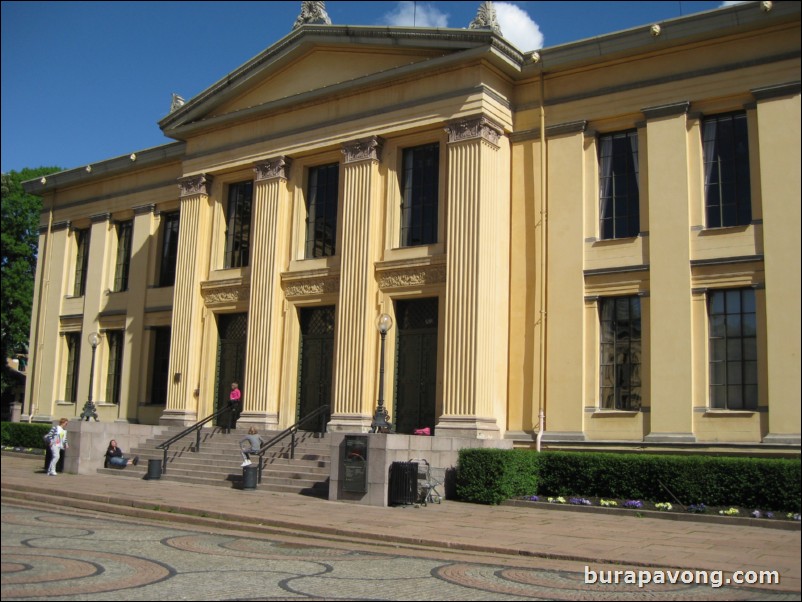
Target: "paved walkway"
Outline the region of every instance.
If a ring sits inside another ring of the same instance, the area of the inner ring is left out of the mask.
[[[285,532],[323,537],[319,545],[327,545],[326,541],[361,541],[406,551],[411,557],[436,551],[506,556],[516,566],[527,563],[541,567],[572,567],[577,570],[586,565],[593,569],[678,569],[721,571],[728,575],[738,571],[778,571],[781,584],[758,586],[766,590],[800,593],[800,531],[722,524],[705,523],[503,506],[491,507],[449,501],[428,507],[378,508],[263,491],[249,491],[101,475],[72,475],[46,476],[41,469],[41,460],[3,455],[1,479],[4,503],[15,499],[46,500],[59,495],[64,504],[148,518],[168,517],[171,523],[223,525],[253,533]]]

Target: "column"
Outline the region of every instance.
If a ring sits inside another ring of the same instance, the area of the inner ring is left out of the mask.
[[[278,427],[283,330],[282,308],[283,302],[280,279],[284,250],[288,248],[288,230],[286,217],[289,207],[287,182],[291,159],[282,155],[257,164],[254,170],[256,174],[251,224],[251,273],[245,377],[247,385],[244,396],[244,407],[240,420],[242,424],[254,424],[266,429],[274,429]]]
[[[341,252],[341,270],[335,348],[333,408],[329,428],[333,430],[365,430],[369,428],[378,397],[377,385],[378,375],[377,359],[379,336],[375,323],[379,310],[377,302],[378,289],[374,273],[381,228],[379,194],[379,164],[381,156],[382,140],[374,136],[342,145],[344,153]]]
[[[693,341],[690,255],[690,230],[691,226],[689,192],[690,183],[686,115],[690,103],[682,102],[666,106],[644,109],[647,120],[647,136],[649,220],[650,312],[648,327],[650,332],[651,428],[644,440],[651,442],[695,442],[693,431]]]
[[[482,116],[450,124],[446,129],[448,134],[447,187],[448,192],[446,234],[447,261],[445,302],[444,389],[443,413],[436,427],[437,435],[464,437],[498,438],[500,434],[497,418],[506,401],[498,386],[500,378],[506,383],[506,373],[495,363],[499,353],[505,358],[508,327],[508,305],[505,301],[509,285],[503,274],[508,272],[509,206],[508,174],[503,172],[499,151],[502,129]]]
[[[200,418],[197,414],[198,399],[196,393],[200,379],[200,359],[199,355],[204,329],[203,313],[204,305],[200,284],[208,271],[210,247],[208,237],[211,222],[210,191],[212,176],[202,174],[179,179],[180,195],[180,227],[171,331],[171,342],[167,405],[159,422],[163,423],[192,424]]]

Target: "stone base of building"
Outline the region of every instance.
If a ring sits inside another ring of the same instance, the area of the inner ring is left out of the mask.
[[[802,445],[802,437],[799,433],[793,434],[774,434],[770,433],[763,437],[762,443],[766,444],[781,445],[787,445],[798,446]]]
[[[644,437],[644,442],[649,443],[696,443],[697,439],[693,433],[669,433],[650,433]]]
[[[440,419],[435,428],[435,437],[445,437],[482,440],[491,439],[501,439],[501,431],[495,419],[491,418],[471,416],[450,416],[444,415]]]
[[[249,428],[253,426],[262,431],[265,430],[271,431],[280,430],[279,426],[278,415],[274,413],[254,412],[243,412],[237,421],[237,428]]]
[[[365,433],[369,432],[371,427],[372,417],[361,414],[333,414],[327,426],[327,430],[332,433]]]
[[[168,410],[170,409],[164,411],[159,420],[159,425],[170,426],[189,426],[198,422],[197,411],[177,410]]]

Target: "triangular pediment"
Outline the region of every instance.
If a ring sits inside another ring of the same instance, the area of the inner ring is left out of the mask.
[[[336,93],[349,86],[368,85],[395,73],[401,74],[474,49],[493,48],[515,63],[520,62],[521,54],[492,32],[475,30],[369,27],[303,26],[275,44],[247,63],[230,73],[160,121],[159,125],[167,136],[183,139],[182,131],[189,127],[194,130],[240,116],[288,99],[304,99],[315,94]]]

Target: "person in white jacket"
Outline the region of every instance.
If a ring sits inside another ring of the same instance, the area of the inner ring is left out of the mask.
[[[66,425],[68,424],[68,418],[61,418],[58,424],[51,429],[52,436],[50,440],[51,459],[47,473],[50,476],[57,476],[56,467],[62,452],[60,451],[68,449]]]

